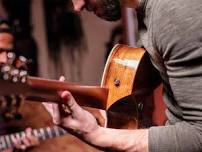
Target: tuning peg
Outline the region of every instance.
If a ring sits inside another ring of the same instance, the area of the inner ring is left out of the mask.
[[[20,71],[19,75],[22,83],[25,83],[27,79],[28,73],[26,70],[20,70]]]
[[[15,53],[11,52],[8,52],[7,55],[7,64],[8,64],[12,65],[14,62],[16,58],[16,57]]]
[[[16,68],[12,69],[10,73],[12,78],[13,83],[14,82],[18,82],[19,80],[19,73],[20,73],[19,69],[14,69]]]
[[[5,64],[3,66],[2,64],[1,71],[3,73],[5,73],[10,71],[11,69],[11,67],[9,65]]]
[[[27,59],[27,58],[23,56],[19,56],[19,57],[16,62],[16,67],[22,69],[28,70],[28,64],[29,64],[33,61],[29,59]]]
[[[1,67],[1,77],[5,80],[9,80],[10,79],[10,75],[11,67],[9,65],[5,64],[4,63]]]

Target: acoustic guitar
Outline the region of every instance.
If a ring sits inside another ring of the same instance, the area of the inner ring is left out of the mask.
[[[105,124],[101,116],[96,109],[102,109],[107,111],[108,122],[107,123],[107,127],[118,128],[135,128],[146,127],[152,123],[152,120],[147,118],[151,116],[153,109],[144,105],[151,94],[154,88],[159,81],[156,77],[156,72],[149,60],[148,55],[143,48],[134,48],[124,45],[116,45],[112,50],[108,58],[104,71],[101,86],[86,86],[77,84],[70,82],[62,82],[60,81],[28,76],[26,71],[14,68],[7,64],[2,64],[0,68],[1,69],[0,78],[0,95],[23,95],[27,101],[47,102],[62,103],[58,95],[58,91],[68,90],[72,93],[79,105],[83,106],[97,118],[101,125]],[[51,132],[55,129],[47,128],[42,128],[38,130],[33,130],[33,134],[43,140],[66,133],[66,131],[56,128],[55,132]],[[13,134],[0,137],[0,149],[9,148],[13,146],[12,139],[11,141],[12,136],[19,137],[24,136],[24,132]],[[144,115],[145,110],[147,111],[148,115]],[[145,116],[145,120],[141,119]]]

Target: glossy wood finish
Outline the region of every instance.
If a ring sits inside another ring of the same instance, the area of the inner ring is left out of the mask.
[[[59,99],[58,92],[61,91],[66,90],[70,91],[78,103],[82,106],[87,106],[95,108],[104,109],[106,109],[106,104],[108,92],[108,89],[103,87],[104,88],[102,88],[98,86],[85,86],[76,84],[69,82],[63,82],[55,80],[51,80],[33,77],[28,77],[27,81],[27,85],[30,86],[30,90],[27,92],[26,97],[28,100],[37,101],[49,101],[56,102],[56,103],[60,102],[60,97]]]
[[[102,80],[101,85],[103,87],[109,88],[109,92],[107,102],[107,108],[108,108],[117,101],[122,98],[132,94],[133,89],[133,85],[136,75],[135,77],[140,61],[145,53],[144,49],[139,48],[135,48],[129,47],[125,45],[116,45],[112,50],[112,51],[107,61]]]
[[[112,50],[107,62],[105,68],[101,85],[103,87],[109,88],[109,92],[108,96],[107,107],[108,111],[112,111],[120,114],[125,117],[123,123],[121,123],[121,118],[118,119],[120,121],[116,121],[117,119],[111,119],[111,122],[108,122],[108,126],[113,128],[117,126],[121,128],[142,128],[149,127],[153,125],[157,125],[156,122],[161,125],[165,123],[165,119],[158,119],[161,117],[165,118],[165,105],[161,103],[161,110],[157,109],[156,101],[153,96],[153,92],[156,87],[160,84],[161,80],[159,75],[156,70],[153,66],[150,60],[148,55],[143,48],[135,48],[129,47],[125,45],[116,45]],[[159,117],[155,117],[158,112]]]
[[[131,96],[132,93],[134,89],[135,77],[136,77],[137,69],[139,68],[139,64],[141,60],[145,53],[144,49],[139,48],[135,48],[129,47],[125,45],[116,45],[112,50],[107,61],[104,72],[101,84],[102,87],[105,87],[109,89],[107,104],[107,107],[108,111],[112,111],[118,113],[122,115],[123,121],[121,118],[115,119],[112,118],[116,116],[112,113],[108,112],[108,119],[112,121],[108,121],[108,127],[117,128],[137,128],[138,126],[138,110],[136,102],[133,96]]]
[[[107,100],[108,90],[107,88],[102,88],[98,86],[88,86],[78,85],[73,83],[67,82],[63,82],[56,80],[45,79],[41,78],[33,77],[28,76],[27,79],[26,83],[22,83],[18,82],[14,83],[9,81],[1,80],[0,90],[0,94],[3,95],[18,94],[16,95],[23,94],[27,100],[44,102],[47,101],[52,102],[56,102],[56,103],[60,102],[60,97],[59,99],[58,93],[59,91],[68,90],[71,92],[81,106],[88,106],[96,108],[105,109],[106,109],[106,104]]]

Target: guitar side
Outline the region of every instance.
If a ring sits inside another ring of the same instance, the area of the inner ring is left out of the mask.
[[[119,44],[114,47],[111,52],[109,56],[105,67],[101,84],[101,87],[105,87],[109,89],[107,104],[108,113],[108,117],[111,122],[108,122],[108,127],[117,128],[127,128],[125,129],[134,128],[138,128],[147,127],[153,125],[153,113],[155,113],[155,105],[153,97],[153,92],[156,87],[160,84],[161,80],[159,75],[156,70],[153,66],[149,58],[149,56],[143,48],[135,48],[124,45]],[[109,113],[112,111],[122,116],[123,119],[120,118],[116,119],[112,117],[117,117]]]

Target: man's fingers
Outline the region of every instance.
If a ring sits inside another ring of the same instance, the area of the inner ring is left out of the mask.
[[[39,142],[38,138],[32,135],[32,130],[31,128],[27,128],[25,131],[25,135],[24,133],[23,136],[18,138],[13,136],[11,136],[12,140],[12,141],[17,149],[21,149],[24,150],[28,147],[33,146],[39,144]]]
[[[22,138],[23,145],[22,143],[20,147],[22,149],[24,149],[27,147],[30,147],[31,145],[31,143],[29,139],[25,136],[25,137]]]
[[[21,143],[22,145],[21,140],[22,139],[12,136],[11,137],[12,141],[14,145],[17,149],[20,149],[21,147]]]
[[[67,106],[68,110],[72,113],[73,111],[74,113],[76,109],[77,110],[79,108],[80,108],[73,97],[70,92],[66,91],[61,92],[61,96],[60,94],[62,101],[63,99],[63,104]]]
[[[27,139],[29,143],[28,142],[29,146],[30,146],[39,145],[39,139],[33,135],[32,134],[32,129],[30,128],[28,128],[25,130]],[[28,146],[27,144],[26,144],[25,142],[26,146]],[[24,143],[24,140],[23,141]]]

